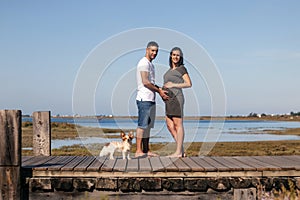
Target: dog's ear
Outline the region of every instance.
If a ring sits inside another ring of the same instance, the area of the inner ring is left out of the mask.
[[[133,132],[131,130],[128,135],[132,140],[134,137]]]
[[[121,131],[121,136],[122,138],[126,135],[125,132]]]

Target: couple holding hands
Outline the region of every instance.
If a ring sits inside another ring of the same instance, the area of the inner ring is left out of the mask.
[[[183,145],[184,138],[183,115],[184,96],[181,88],[188,88],[192,86],[191,80],[183,62],[183,54],[181,48],[175,47],[170,51],[169,64],[169,69],[164,75],[164,84],[161,88],[155,84],[155,68],[152,62],[156,57],[158,52],[159,47],[157,43],[152,41],[147,44],[145,56],[140,60],[137,66],[137,93],[136,100],[138,111],[138,125],[136,131],[136,150],[135,157],[146,156],[159,156],[149,150],[150,129],[154,127],[156,109],[155,98],[157,92],[159,94],[165,103],[165,111],[167,128],[173,137],[176,143],[176,151],[169,157],[184,157],[185,155]]]

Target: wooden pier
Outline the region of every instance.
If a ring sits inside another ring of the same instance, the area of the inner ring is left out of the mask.
[[[243,157],[239,156],[235,157],[196,157],[176,158],[162,157],[140,158],[133,158],[130,160],[118,158],[111,160],[105,157],[81,156],[24,156],[22,159],[22,169],[32,170],[32,177],[107,177],[111,178],[128,177],[200,177],[296,177],[300,176],[300,156],[247,156]]]
[[[110,160],[105,157],[79,156],[38,156],[33,157],[27,156],[22,158],[22,168],[27,176],[28,189],[32,192],[46,192],[63,191],[67,192],[78,191],[113,191],[116,193],[130,193],[134,194],[139,193],[156,192],[156,196],[162,193],[175,194],[180,195],[183,191],[185,195],[188,193],[193,196],[199,192],[203,195],[209,195],[208,190],[215,191],[220,199],[238,199],[242,200],[257,199],[257,190],[263,188],[266,190],[279,189],[283,187],[289,189],[292,183],[296,188],[300,189],[300,156],[247,156],[243,157],[239,156],[235,157],[196,157],[176,158],[162,157],[140,158],[134,158],[130,160],[125,160],[118,158],[114,160]],[[214,197],[204,197],[209,199]]]
[[[262,191],[279,190],[285,187],[285,190],[298,191],[295,195],[299,198],[300,182],[300,156],[293,155],[289,156],[246,156],[224,157],[193,157],[177,158],[161,157],[122,159],[118,157],[114,160],[110,160],[106,157],[80,156],[51,156],[51,141],[50,112],[39,112],[34,114],[34,126],[33,141],[35,150],[33,156],[21,156],[21,111],[15,110],[0,110],[0,200],[9,199],[84,199],[99,199],[99,195],[110,193],[102,198],[107,199],[115,195],[118,200],[122,194],[122,199],[152,199],[164,199],[159,195],[166,195],[165,199],[179,199],[184,198],[193,199],[232,199],[240,200],[257,199]],[[135,197],[129,195],[145,195]],[[130,196],[125,198],[124,194]]]

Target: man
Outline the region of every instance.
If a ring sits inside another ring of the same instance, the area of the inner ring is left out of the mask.
[[[138,87],[136,100],[138,109],[138,125],[136,131],[136,146],[137,144],[136,150],[135,157],[138,157],[146,155],[149,156],[157,156],[157,155],[149,151],[150,129],[154,127],[155,115],[156,108],[155,105],[155,95],[157,91],[164,101],[168,99],[168,97],[165,90],[163,90],[156,85],[155,84],[155,70],[154,66],[151,61],[156,58],[158,51],[158,46],[157,42],[151,41],[147,45],[145,56],[139,62],[137,66],[137,83]]]

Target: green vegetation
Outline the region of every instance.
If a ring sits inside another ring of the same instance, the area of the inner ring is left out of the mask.
[[[290,112],[290,115],[293,116],[300,116],[300,112]]]

